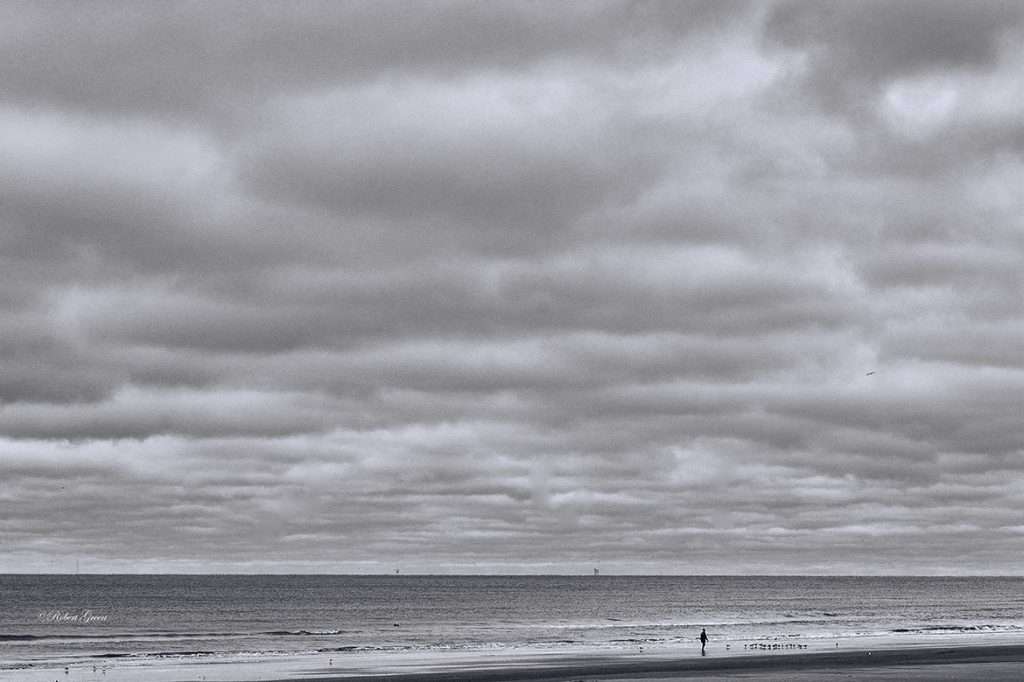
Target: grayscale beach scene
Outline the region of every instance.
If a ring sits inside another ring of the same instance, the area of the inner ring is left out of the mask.
[[[649,680],[1020,682],[1024,667],[1024,2],[997,0],[173,0],[162,2],[0,0],[0,682],[643,682]]]

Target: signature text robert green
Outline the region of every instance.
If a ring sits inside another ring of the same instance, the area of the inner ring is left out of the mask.
[[[78,612],[72,612],[56,610],[40,612],[36,618],[43,622],[63,622],[80,623],[103,622],[108,621],[108,616],[96,614],[90,610],[85,610]]]

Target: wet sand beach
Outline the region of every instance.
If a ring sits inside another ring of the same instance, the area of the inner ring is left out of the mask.
[[[746,655],[714,657],[659,658],[655,660],[624,659],[616,656],[583,658],[573,661],[562,659],[542,665],[527,663],[498,668],[450,669],[387,675],[388,682],[504,682],[601,680],[607,682],[639,682],[645,680],[728,680],[746,679],[764,681],[841,679],[856,682],[871,682],[884,680],[945,681],[986,681],[1019,680],[1024,676],[1024,645],[1001,646],[954,646],[862,651]],[[324,682],[381,680],[379,676],[338,676],[328,670],[310,671],[297,679],[313,679]]]

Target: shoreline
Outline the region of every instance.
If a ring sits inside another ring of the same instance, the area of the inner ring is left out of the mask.
[[[0,671],[0,682],[50,682],[56,678],[68,682],[295,682],[306,680],[321,682],[616,682],[756,679],[762,682],[813,682],[834,677],[849,682],[879,682],[883,680],[1019,682],[1024,663],[1024,643],[948,643],[911,646],[904,642],[894,646],[851,648],[841,650],[730,652],[710,650],[705,657],[692,648],[667,650],[651,654],[602,651],[548,654],[467,652],[463,655],[412,655],[387,661],[341,657],[331,665],[332,658],[322,654],[292,658],[261,657],[248,660],[167,660],[125,665],[72,665],[69,671],[47,666]]]

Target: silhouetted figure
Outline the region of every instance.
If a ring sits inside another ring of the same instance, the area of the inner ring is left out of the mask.
[[[705,647],[708,640],[708,637],[704,628],[703,627],[699,637],[701,642],[702,650],[702,654],[704,653]]]

